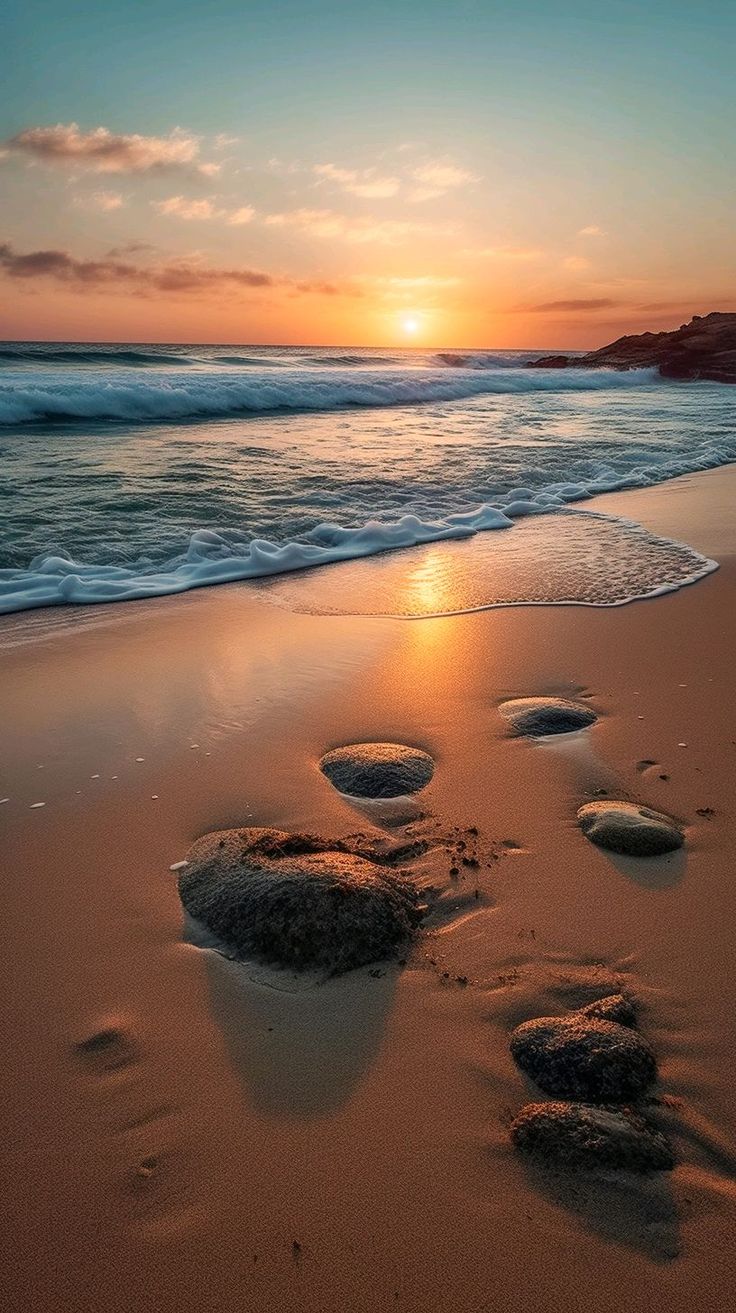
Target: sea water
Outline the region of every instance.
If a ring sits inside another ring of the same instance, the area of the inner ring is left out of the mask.
[[[592,520],[565,531],[572,510],[594,510],[596,493],[651,484],[735,460],[734,391],[723,384],[665,382],[652,371],[530,370],[525,365],[540,352],[385,351],[351,349],[0,343],[0,612],[61,603],[98,602],[166,594],[217,582],[259,578],[403,548],[484,535],[483,572],[493,572],[493,545],[531,516],[543,516],[533,536],[549,588],[534,587],[530,601],[569,600],[573,566],[596,527]],[[610,575],[612,590],[597,586],[596,603],[627,600],[646,550],[647,594],[690,581],[714,566],[695,552],[662,552],[659,575],[651,542],[633,534],[613,550],[605,534],[598,549],[598,575]],[[472,584],[470,594],[496,595]]]

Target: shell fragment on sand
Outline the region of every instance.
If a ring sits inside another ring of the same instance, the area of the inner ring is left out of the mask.
[[[590,708],[560,697],[540,697],[517,698],[503,703],[499,707],[501,714],[510,724],[515,734],[537,737],[574,732],[592,725],[597,719],[595,712]]]
[[[674,1165],[673,1150],[667,1138],[643,1118],[633,1111],[606,1107],[597,1107],[577,1102],[551,1102],[527,1104],[513,1121],[511,1128],[512,1141],[521,1151],[552,1166],[577,1169],[615,1169],[637,1172],[671,1170]]]
[[[650,1046],[629,1027],[585,1010],[560,1017],[544,1017],[528,1021],[517,1027],[512,1034],[510,1044],[512,1056],[524,1072],[546,1093],[556,1098],[605,1103],[623,1103],[638,1098],[656,1080],[656,1061]]]
[[[586,804],[577,811],[577,818],[581,829],[588,839],[598,846],[622,855],[642,857],[662,855],[682,848],[684,841],[683,833],[670,817],[640,805],[628,802],[606,800]]]
[[[203,925],[239,958],[300,971],[315,970],[331,976],[391,957],[417,926],[422,914],[417,892],[406,874],[388,870],[341,844],[311,836],[253,827],[211,833],[197,840],[187,855],[187,866],[180,871],[178,884],[181,900],[189,915]]]
[[[431,756],[420,749],[393,743],[358,743],[337,748],[325,754],[320,761],[320,768],[338,791],[352,797],[377,799],[397,797],[418,792],[430,782],[434,772],[434,763]]]

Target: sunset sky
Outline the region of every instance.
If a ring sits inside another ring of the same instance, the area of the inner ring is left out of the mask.
[[[5,48],[0,129],[0,337],[42,339],[563,347],[597,345],[627,331],[675,326],[695,312],[736,308],[736,246],[733,241],[736,8],[732,3],[622,0],[612,6],[574,0],[411,0],[269,0],[109,0],[9,0],[0,37]]]

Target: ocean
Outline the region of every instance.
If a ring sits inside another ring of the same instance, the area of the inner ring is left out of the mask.
[[[493,572],[493,547],[530,516],[544,517],[536,527],[537,548],[553,567],[563,526],[576,524],[572,512],[594,510],[598,493],[648,485],[736,460],[732,391],[725,384],[664,382],[652,371],[528,370],[525,365],[542,351],[444,351],[212,346],[0,343],[0,613],[63,603],[90,603],[158,596],[218,582],[260,578],[423,544],[486,535],[482,570]],[[695,553],[679,556],[676,568],[663,548],[661,580],[655,571],[647,594],[690,581],[714,566]],[[566,600],[565,569],[549,569],[555,584],[533,600]],[[628,600],[619,583],[610,595],[603,587],[592,603]],[[627,580],[636,578],[637,540],[628,542]],[[615,583],[617,552],[608,550],[607,572]]]

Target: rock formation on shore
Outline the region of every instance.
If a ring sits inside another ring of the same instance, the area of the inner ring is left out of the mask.
[[[607,346],[581,356],[550,355],[528,363],[530,368],[597,368],[604,367],[626,370],[634,368],[657,367],[662,377],[684,381],[705,380],[736,384],[736,313],[713,312],[705,316],[697,316],[675,331],[623,336]]]

